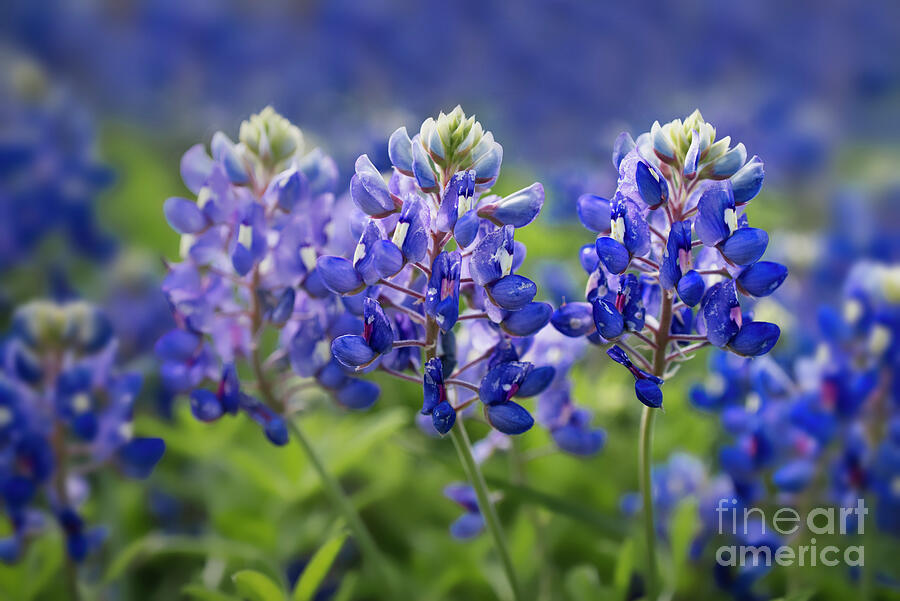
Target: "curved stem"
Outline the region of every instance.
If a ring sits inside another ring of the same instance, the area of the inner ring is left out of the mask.
[[[462,420],[458,420],[450,432],[451,437],[469,481],[475,490],[478,501],[479,508],[484,518],[488,530],[493,539],[503,567],[513,593],[513,597],[516,601],[520,601],[522,597],[512,561],[496,510],[490,498],[486,482],[478,464],[474,459],[470,442]]]

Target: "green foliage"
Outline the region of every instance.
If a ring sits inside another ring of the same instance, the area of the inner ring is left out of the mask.
[[[347,532],[341,531],[327,541],[323,545],[314,555],[303,571],[294,589],[292,596],[292,601],[309,601],[318,589],[330,569],[347,538]]]

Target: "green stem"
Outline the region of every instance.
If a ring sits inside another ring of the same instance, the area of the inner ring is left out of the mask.
[[[495,508],[490,498],[489,492],[483,474],[473,456],[471,444],[461,418],[450,431],[451,437],[467,476],[475,490],[480,510],[483,516],[489,532],[492,537],[511,588],[514,600],[518,601],[523,598],[521,592],[503,531]]]
[[[656,534],[655,529],[651,474],[653,426],[656,410],[649,407],[643,407],[639,438],[639,457],[640,485],[642,497],[645,534],[645,542],[647,549],[647,600],[652,601],[657,601],[659,594],[658,571],[656,545]]]

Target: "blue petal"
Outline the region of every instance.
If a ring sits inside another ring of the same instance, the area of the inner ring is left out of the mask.
[[[520,387],[532,369],[532,364],[525,362],[512,361],[499,364],[489,370],[482,380],[479,387],[479,397],[482,402],[489,405],[505,402],[517,394]]]
[[[198,351],[201,341],[201,337],[197,334],[180,329],[173,329],[162,336],[156,343],[154,348],[156,356],[160,359],[172,361],[185,362],[191,359]]]
[[[595,243],[596,252],[599,260],[610,273],[615,274],[622,274],[627,268],[630,261],[630,256],[627,248],[611,237],[598,237]]]
[[[337,338],[332,342],[331,349],[334,356],[341,364],[351,367],[356,367],[368,364],[376,357],[376,354],[362,336],[352,335],[345,335]]]
[[[553,380],[557,370],[552,366],[548,365],[535,368],[530,371],[522,382],[515,396],[522,398],[534,396],[539,394],[546,390]]]
[[[501,263],[501,258],[509,258],[514,255],[515,249],[513,243],[514,227],[509,225],[492,232],[483,237],[476,245],[469,259],[469,273],[477,285],[484,286],[500,279],[503,275]]]
[[[737,278],[737,283],[741,291],[749,296],[764,297],[773,293],[783,282],[789,273],[787,267],[779,263],[766,261],[759,261],[745,268]]]
[[[223,415],[224,409],[218,397],[210,391],[205,389],[196,389],[190,395],[190,404],[192,413],[196,419],[205,422],[215,421]]]
[[[739,170],[746,160],[746,150],[743,144],[739,144],[714,161],[711,166],[712,174],[718,178],[726,178],[732,176]]]
[[[272,310],[270,316],[270,321],[277,326],[282,326],[286,323],[293,313],[295,301],[295,292],[293,288],[286,288],[280,297],[277,304]]]
[[[391,350],[395,338],[392,326],[380,304],[375,300],[368,297],[364,299],[364,338],[371,349],[377,354],[382,354]]]
[[[441,358],[435,357],[428,360],[425,365],[423,372],[423,406],[420,412],[424,415],[429,415],[438,404],[446,400],[446,391],[443,381],[443,368]]]
[[[179,197],[172,197],[165,201],[163,209],[166,219],[171,227],[180,234],[194,234],[205,230],[208,224],[205,216],[196,203],[188,199]]]
[[[406,175],[411,176],[413,173],[412,143],[407,131],[406,127],[400,127],[391,134],[388,144],[388,155],[393,166]]]
[[[443,435],[451,430],[456,420],[456,412],[448,401],[443,401],[435,406],[432,412],[432,422],[436,431]]]
[[[630,134],[626,132],[621,132],[617,137],[614,143],[612,155],[612,160],[615,167],[618,170],[623,158],[630,152],[635,149],[635,142]]]
[[[457,220],[453,230],[455,239],[458,245],[462,248],[466,248],[474,241],[477,236],[480,224],[480,220],[475,209],[469,211]]]
[[[532,301],[537,292],[537,288],[536,284],[527,278],[513,274],[502,278],[487,287],[492,300],[500,307],[509,310],[519,310]]]
[[[664,179],[658,177],[644,161],[637,162],[635,174],[636,182],[641,197],[646,204],[652,209],[656,208],[668,199],[668,187]]]
[[[221,132],[216,132],[211,141],[211,147],[213,158],[217,161],[221,162],[230,181],[235,184],[243,184],[249,182],[249,175],[244,165],[238,156],[234,144],[226,135]]]
[[[736,173],[730,178],[735,202],[738,206],[747,203],[758,194],[761,188],[764,177],[764,167],[762,162],[756,155]]]
[[[437,188],[437,184],[430,159],[418,136],[412,142],[412,168],[413,174],[420,189],[426,192],[430,192]]]
[[[764,230],[757,228],[744,227],[735,231],[733,235],[720,245],[720,249],[723,255],[735,264],[742,265],[748,265],[757,261],[765,252],[768,242],[768,235]]]
[[[588,334],[594,327],[591,304],[582,302],[562,304],[553,314],[551,318],[551,322],[555,329],[566,336],[571,337],[578,337]]]
[[[285,420],[281,417],[276,415],[271,417],[264,425],[264,433],[268,440],[277,446],[285,446],[289,441],[289,436],[287,426]]]
[[[453,175],[443,191],[441,198],[441,202],[436,219],[436,225],[437,231],[446,232],[453,230],[458,219],[458,211],[459,197],[465,194],[466,180],[466,173],[462,172],[458,172]]]
[[[734,199],[730,184],[726,182],[718,182],[709,184],[702,194],[698,202],[698,213],[694,225],[695,232],[705,246],[715,246],[727,238],[731,233],[725,221],[725,209],[734,209]]]
[[[237,372],[233,363],[224,365],[217,394],[225,412],[232,414],[237,413],[239,407],[240,393],[240,385]]]
[[[599,265],[599,259],[595,244],[586,244],[579,249],[579,260],[583,269],[589,274],[591,274],[596,271]]]
[[[372,246],[372,251],[374,259],[374,265],[380,277],[386,279],[396,274],[402,269],[404,262],[404,258],[403,254],[399,248],[389,240],[379,240]]]
[[[370,381],[353,378],[350,378],[335,392],[335,398],[338,403],[343,406],[350,409],[359,410],[368,409],[378,400],[380,391],[378,385]]]
[[[780,335],[780,330],[778,326],[772,323],[755,321],[744,324],[728,345],[728,349],[740,355],[751,357],[759,356],[768,353],[776,343]]]
[[[595,454],[603,448],[606,438],[605,432],[601,429],[588,429],[573,425],[568,425],[555,429],[551,433],[555,444],[562,450],[569,453],[580,456],[587,456]]]
[[[461,540],[467,540],[475,537],[483,532],[485,525],[482,515],[478,512],[466,512],[450,525],[450,534],[455,538]]]
[[[118,454],[122,469],[126,476],[139,479],[147,478],[151,473],[165,452],[165,442],[159,438],[134,438],[119,449]]]
[[[189,149],[182,157],[180,165],[180,170],[182,179],[189,190],[195,194],[198,194],[207,181],[214,167],[214,162],[208,154],[202,144],[196,144]]]
[[[635,382],[635,393],[638,399],[646,406],[652,408],[658,408],[662,406],[663,400],[663,395],[659,385],[649,379],[637,379]]]
[[[700,153],[700,136],[698,131],[694,130],[692,133],[692,140],[684,159],[683,176],[692,177],[696,174],[698,161]]]
[[[729,282],[721,282],[711,287],[708,291],[702,310],[706,326],[707,337],[710,343],[721,348],[727,345],[738,332],[739,327],[734,318],[735,310],[740,310],[733,284]]]
[[[576,206],[578,217],[582,224],[588,229],[595,232],[608,232],[610,228],[610,201],[597,195],[589,194],[583,194],[578,198]]]
[[[553,309],[549,304],[541,302],[531,302],[519,311],[511,312],[503,319],[500,325],[503,330],[512,335],[519,336],[528,336],[532,335],[541,329],[549,322]]]
[[[542,208],[545,196],[543,186],[539,183],[535,183],[530,186],[514,193],[498,201],[497,207],[488,218],[498,225],[512,225],[517,228],[526,226],[536,218]]]
[[[337,294],[352,294],[360,291],[365,284],[349,260],[339,256],[322,256],[317,259],[317,271],[325,285],[328,289]]]
[[[534,423],[534,419],[526,409],[512,401],[507,401],[502,403],[491,405],[486,405],[485,410],[486,416],[492,427],[505,434],[510,435],[516,435],[524,433],[532,427]]]
[[[242,243],[237,243],[231,256],[232,264],[236,272],[241,276],[243,276],[250,272],[255,262],[253,255],[250,250],[245,247]]]
[[[592,316],[598,332],[602,337],[608,340],[613,340],[621,336],[624,330],[624,320],[622,315],[609,301],[599,298],[595,298],[592,302]]]
[[[492,182],[499,174],[503,156],[503,150],[501,145],[493,140],[492,134],[488,131],[476,147],[479,148],[486,144],[486,150],[478,153],[473,152],[473,169],[476,174],[476,182],[481,185],[486,185]]]
[[[383,217],[397,209],[386,182],[381,174],[375,167],[367,155],[363,154],[357,160],[355,164],[355,174],[351,179],[350,192],[351,198],[359,209],[368,215],[375,217]]]
[[[802,459],[789,462],[778,469],[773,473],[772,480],[776,487],[783,492],[796,493],[803,491],[809,484],[815,474],[815,464],[808,460]]]
[[[703,278],[697,271],[692,269],[682,276],[677,285],[678,296],[684,303],[690,307],[694,307],[702,298],[705,288],[705,284]]]

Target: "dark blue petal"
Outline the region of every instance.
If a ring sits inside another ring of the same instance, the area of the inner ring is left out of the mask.
[[[278,206],[284,210],[290,212],[302,199],[306,198],[309,193],[310,184],[305,175],[296,169],[293,169],[279,176],[271,185],[277,199]]]
[[[613,274],[622,274],[627,268],[630,261],[630,256],[628,250],[621,243],[610,237],[598,237],[595,243],[596,253],[600,261],[609,272]]]
[[[576,207],[579,220],[588,229],[597,233],[604,232],[608,232],[610,228],[610,218],[611,214],[610,201],[597,195],[589,194],[583,194],[578,198]]]
[[[562,304],[553,314],[551,318],[552,325],[561,333],[569,337],[578,337],[588,334],[594,327],[591,304],[582,302]]]
[[[203,231],[208,225],[206,218],[196,203],[188,199],[179,197],[173,197],[166,200],[163,208],[166,219],[172,228],[181,234],[194,234]]]
[[[658,384],[649,379],[637,379],[635,382],[635,393],[638,399],[646,406],[652,408],[658,408],[662,406],[663,400],[663,394]]]
[[[289,441],[289,436],[287,426],[285,421],[281,416],[274,415],[264,424],[264,434],[270,441],[277,446],[285,446]]]
[[[451,430],[456,420],[456,412],[449,402],[443,401],[434,407],[432,414],[432,422],[436,431],[443,435]]]
[[[404,262],[404,256],[400,249],[390,241],[386,240],[380,240],[375,242],[372,249],[374,265],[380,278],[386,279],[396,274],[402,269]]]
[[[236,414],[239,407],[240,391],[240,385],[237,372],[234,364],[230,363],[224,366],[217,393],[218,396],[225,412],[232,414]]]
[[[412,153],[413,161],[412,166],[413,174],[419,187],[426,192],[430,192],[437,188],[437,184],[431,162],[418,136],[412,142]]]
[[[467,212],[458,219],[453,229],[454,237],[458,245],[462,248],[468,247],[475,239],[478,233],[480,224],[480,220],[475,209]]]
[[[478,215],[489,219],[497,225],[511,225],[517,228],[526,226],[536,218],[542,207],[544,200],[544,188],[539,182],[527,187],[497,201],[494,208],[483,213],[483,209],[478,209]]]
[[[680,221],[672,224],[667,241],[666,248],[660,270],[660,283],[665,289],[672,290],[683,275],[683,267],[688,267],[691,262],[692,243],[691,236],[691,221]]]
[[[811,482],[815,474],[815,464],[809,460],[799,459],[790,462],[777,469],[773,474],[772,480],[776,487],[781,491],[791,493],[797,493],[803,491]]]
[[[639,161],[636,166],[635,177],[638,190],[644,202],[652,209],[656,208],[668,199],[668,187],[664,179],[658,176],[644,161]]]
[[[479,392],[479,399],[487,405],[505,402],[517,394],[520,387],[532,369],[532,364],[525,362],[506,362],[497,365],[489,370],[480,383]]]
[[[377,355],[362,336],[352,335],[345,335],[337,338],[332,342],[331,349],[334,356],[341,364],[351,367],[357,367],[370,363]]]
[[[527,278],[513,274],[501,278],[487,287],[492,300],[499,306],[504,309],[515,311],[521,309],[526,305],[532,301],[537,292],[537,288],[536,284]]]
[[[206,422],[215,421],[223,415],[224,411],[222,404],[218,397],[210,391],[205,389],[196,389],[190,395],[190,404],[192,413],[196,419]]]
[[[557,370],[552,366],[548,365],[534,368],[530,371],[522,382],[515,396],[522,398],[531,397],[539,394],[546,390],[553,380]]]
[[[787,267],[779,263],[766,261],[759,261],[745,268],[737,278],[737,283],[740,291],[749,296],[762,297],[770,295],[782,284],[788,274]]]
[[[164,454],[165,444],[161,438],[134,438],[119,449],[118,456],[123,471],[126,476],[139,479],[143,479],[148,477]]]
[[[682,276],[677,285],[677,290],[679,298],[688,306],[692,307],[699,303],[705,290],[705,284],[703,278],[697,271],[692,269]]]
[[[162,360],[185,362],[189,360],[196,354],[199,349],[201,338],[199,335],[180,329],[173,329],[162,336],[156,343],[154,349],[157,357]]]
[[[357,410],[369,409],[378,399],[380,391],[378,385],[372,382],[365,380],[350,378],[343,383],[337,390],[335,394],[335,398],[339,404],[347,408]]]
[[[237,243],[231,255],[232,264],[236,272],[241,276],[243,276],[250,272],[255,262],[253,255],[250,250],[245,247],[242,243]]]
[[[708,291],[702,309],[706,327],[707,337],[710,343],[721,348],[727,345],[738,332],[740,328],[735,319],[740,317],[740,309],[733,283],[729,282],[721,282],[712,286]]]
[[[598,269],[599,263],[599,259],[595,244],[586,244],[579,249],[579,260],[582,267],[586,273],[591,274]]]
[[[382,354],[391,350],[395,338],[392,326],[380,304],[374,299],[368,297],[364,299],[364,311],[363,315],[364,323],[364,337],[371,349],[378,354]]]
[[[475,247],[469,259],[469,273],[477,285],[484,286],[497,280],[510,273],[512,266],[515,249],[513,242],[514,229],[512,225],[504,227],[488,234],[481,239]]]
[[[732,234],[726,221],[725,214],[728,210],[734,211],[735,203],[730,185],[726,182],[715,182],[709,184],[702,194],[698,202],[698,214],[695,220],[694,227],[697,235],[705,246],[715,246]]]
[[[641,209],[637,203],[617,193],[611,206],[611,225],[614,221],[623,244],[632,256],[644,256],[650,251],[650,232],[648,224],[642,214]]]
[[[293,313],[295,301],[295,292],[293,288],[286,288],[279,298],[277,303],[271,312],[270,317],[271,323],[277,326],[282,326],[286,323]]]
[[[778,326],[772,323],[755,321],[744,324],[728,345],[728,349],[740,355],[751,357],[759,356],[768,353],[776,343],[780,335],[780,330]]]
[[[454,230],[456,224],[459,217],[459,207],[460,196],[465,196],[466,180],[466,174],[463,172],[458,172],[453,175],[443,191],[441,199],[441,203],[436,218],[436,227],[438,232],[448,232]]]
[[[455,538],[461,540],[467,540],[475,537],[483,532],[485,525],[482,515],[478,512],[465,512],[450,525],[450,534]]]
[[[632,367],[632,363],[627,354],[622,348],[617,345],[614,345],[607,350],[607,355],[617,363],[626,367],[630,368]]]
[[[551,434],[556,445],[562,450],[569,453],[580,456],[587,456],[595,454],[603,448],[606,438],[605,432],[601,429],[591,429],[573,425],[565,425],[552,431]]]
[[[542,328],[549,322],[553,309],[549,304],[541,302],[531,302],[522,309],[518,311],[511,312],[505,316],[500,325],[503,330],[511,335],[520,336],[530,336],[534,334]]]
[[[768,235],[764,230],[757,228],[744,227],[739,229],[720,246],[721,253],[733,263],[740,265],[748,265],[757,261],[765,252],[768,242]]]
[[[634,274],[630,273],[620,277],[620,287],[616,299],[616,306],[621,308],[621,312],[624,323],[626,329],[633,332],[638,332],[643,329],[645,321],[645,309],[643,305],[643,283]]]
[[[435,357],[426,362],[423,372],[423,406],[420,412],[424,415],[429,415],[439,403],[446,401],[447,396],[443,381],[443,368],[441,358]]]
[[[317,259],[317,271],[328,289],[337,294],[353,294],[360,291],[365,284],[349,260],[339,256],[322,256]]]
[[[592,315],[595,326],[599,334],[604,338],[608,340],[613,340],[620,337],[624,330],[624,320],[622,314],[617,310],[613,304],[606,300],[599,298],[595,298],[592,302]]]
[[[501,403],[492,405],[485,405],[485,411],[488,422],[496,429],[505,434],[512,435],[516,435],[524,433],[532,427],[534,423],[534,419],[526,409],[516,403],[511,401]]]

